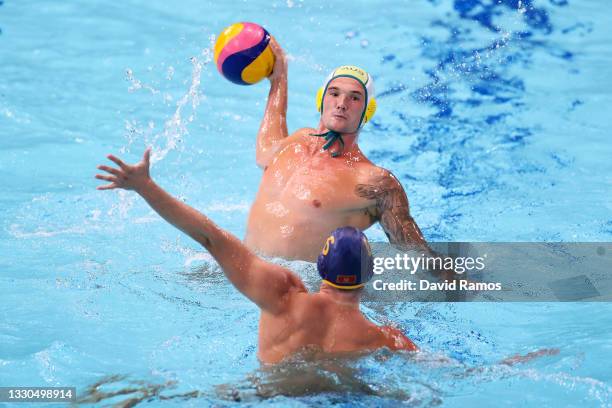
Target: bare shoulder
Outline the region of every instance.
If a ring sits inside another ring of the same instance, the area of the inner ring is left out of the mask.
[[[258,164],[265,172],[271,163],[272,163],[282,154],[288,150],[288,149],[297,145],[302,145],[306,147],[308,146],[308,142],[307,135],[315,131],[315,129],[309,128],[303,128],[294,132],[287,137],[279,141],[275,144],[273,149],[268,156],[267,161],[260,163],[259,161]]]
[[[293,142],[300,142],[307,141],[311,139],[312,139],[311,134],[317,133],[316,129],[312,128],[300,128],[291,134],[287,139],[292,141]]]
[[[305,127],[297,130],[293,133],[292,134],[291,136],[298,136],[298,135],[302,136],[309,135],[315,133],[317,133],[317,130],[315,128]]]
[[[393,197],[405,195],[404,188],[396,177],[389,170],[373,165],[369,166],[365,166],[360,175],[360,182],[356,184],[355,193],[359,196],[371,200],[375,200],[378,205],[382,204],[388,199]]]
[[[401,185],[399,181],[391,171],[382,167],[371,164],[372,165],[364,167],[363,176],[364,183],[376,186],[383,187],[388,187],[398,185],[401,187]]]
[[[359,330],[362,335],[362,346],[366,348],[373,349],[385,347],[391,350],[401,350],[414,351],[418,350],[415,344],[400,330],[391,326],[379,326],[370,321],[365,319],[364,326]]]
[[[290,315],[296,321],[304,323],[305,322],[324,321],[326,313],[333,307],[328,301],[317,292],[309,292],[305,287],[302,289],[295,288],[287,297],[286,305],[284,310],[285,314]]]
[[[392,350],[398,350],[417,351],[418,349],[414,343],[400,330],[394,327],[390,326],[384,326],[380,328],[380,329],[385,341],[385,346]]]
[[[308,135],[316,133],[316,129],[312,128],[301,128],[294,132],[286,138],[281,142],[281,148],[277,151],[279,151],[288,146],[296,144],[308,144],[313,138]]]
[[[306,292],[307,290],[303,282],[297,274],[285,267],[268,261],[253,255],[254,258],[249,267],[249,273],[243,275],[244,279],[232,282],[242,293],[255,303],[262,309],[272,314],[281,314],[284,310],[287,303],[298,293]]]

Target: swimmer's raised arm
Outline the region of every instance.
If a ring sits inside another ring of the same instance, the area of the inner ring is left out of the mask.
[[[287,63],[285,55],[282,49],[273,37],[270,38],[270,46],[275,56],[275,61],[272,74],[268,77],[271,84],[264,116],[258,132],[256,146],[256,161],[258,166],[265,169],[276,152],[278,148],[278,143],[286,138],[288,134],[286,118],[287,110]]]
[[[230,233],[216,226],[208,217],[173,197],[156,184],[149,176],[150,149],[146,149],[142,161],[130,166],[111,154],[107,157],[120,167],[116,168],[102,165],[97,167],[110,175],[96,174],[97,179],[109,181],[111,183],[97,188],[101,190],[114,189],[118,188],[136,191],[164,219],[204,246],[217,261],[230,281],[238,290],[264,310],[274,314],[282,311],[291,293],[306,291],[302,281],[293,273],[285,268],[265,261],[254,254],[238,239]]]

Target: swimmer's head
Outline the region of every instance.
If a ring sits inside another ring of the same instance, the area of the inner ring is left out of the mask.
[[[324,86],[318,90],[316,100],[317,108],[321,114],[324,126],[339,133],[352,133],[356,132],[373,117],[376,110],[376,101],[374,97],[374,85],[373,80],[367,72],[356,66],[341,66],[332,71],[325,81]]]
[[[335,230],[327,239],[321,253],[318,258],[317,265],[318,271],[324,283],[338,289],[348,290],[361,288],[370,280],[373,275],[373,260],[370,246],[365,236],[359,229],[352,227],[342,227]]]

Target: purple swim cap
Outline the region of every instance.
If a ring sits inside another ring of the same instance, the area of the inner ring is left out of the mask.
[[[370,246],[365,236],[359,229],[352,227],[342,227],[335,230],[327,239],[324,248],[318,258],[317,263],[318,272],[325,283],[335,288],[342,289],[355,289],[363,287],[373,276],[373,260]]]

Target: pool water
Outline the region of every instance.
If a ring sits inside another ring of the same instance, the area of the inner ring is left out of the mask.
[[[230,84],[216,72],[209,49],[217,33],[234,21],[260,22],[276,37],[289,56],[289,130],[318,123],[313,96],[330,69],[342,64],[363,65],[375,78],[379,111],[361,134],[360,145],[371,161],[392,171],[406,188],[414,217],[429,241],[610,241],[612,237],[612,173],[609,108],[612,98],[610,30],[612,19],[604,1],[432,0],[393,5],[380,1],[345,3],[294,0],[237,2],[230,6],[187,0],[176,6],[164,1],[88,2],[1,1],[0,7],[0,386],[76,386],[83,404],[103,405],[135,403],[152,406],[231,406],[240,402],[278,406],[343,405],[358,406],[436,405],[611,406],[612,308],[609,303],[366,303],[362,309],[373,321],[397,323],[424,351],[415,357],[381,351],[368,356],[312,362],[301,358],[275,368],[261,367],[256,358],[258,311],[227,282],[211,256],[160,219],[133,192],[96,192],[95,168],[109,152],[135,162],[148,144],[154,147],[152,174],[159,183],[236,235],[244,237],[247,215],[262,173],[255,166],[255,138],[267,97],[267,82],[246,88]],[[543,348],[559,348],[559,354],[512,366],[498,363],[506,357]],[[275,260],[296,270],[312,288],[318,281],[314,264]],[[366,232],[371,241],[386,241],[382,229],[376,225]]]

